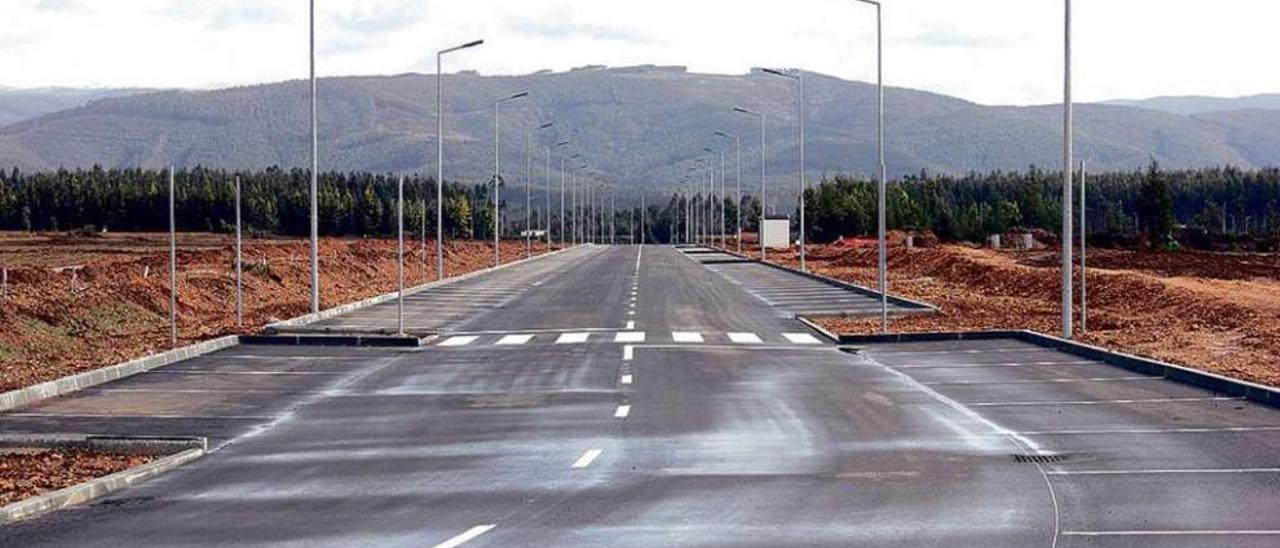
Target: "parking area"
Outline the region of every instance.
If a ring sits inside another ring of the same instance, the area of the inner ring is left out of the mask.
[[[764,303],[793,315],[811,316],[838,315],[875,315],[881,312],[881,302],[877,294],[871,290],[861,291],[829,283],[730,254],[703,248],[690,248],[681,250],[689,257],[724,277]],[[925,306],[915,306],[892,300],[888,303],[889,314],[927,313],[933,311]]]
[[[1073,545],[1136,545],[1155,539],[1196,547],[1211,538],[1237,546],[1271,545],[1280,537],[1280,518],[1271,511],[1280,501],[1280,410],[1015,340],[988,340],[878,344],[866,345],[858,354],[870,365],[888,368],[913,380],[970,415],[974,422],[1022,446],[1031,465],[1039,466],[1058,500],[1062,537]]]

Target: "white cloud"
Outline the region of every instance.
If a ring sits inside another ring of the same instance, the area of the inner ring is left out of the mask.
[[[526,73],[545,68],[560,70],[582,65],[679,64],[707,72],[742,73],[752,66],[795,66],[865,81],[874,77],[874,10],[850,0],[796,0],[789,2],[737,2],[726,0],[621,2],[596,0],[318,0],[319,69],[322,75],[383,74],[430,70],[436,48],[483,36],[486,47],[450,59],[450,69],[474,68],[486,73]],[[114,0],[110,2],[78,2],[74,0],[10,0],[6,38],[0,40],[0,70],[9,86],[217,87],[306,77],[307,69],[307,3],[303,0]],[[1077,96],[1084,100],[1176,94],[1238,95],[1280,91],[1280,72],[1269,69],[1271,23],[1280,17],[1280,5],[1252,0],[1220,0],[1212,4],[1187,0],[1076,0]],[[1060,0],[886,0],[887,75],[890,84],[927,89],[987,103],[1048,103],[1061,100],[1062,6]]]

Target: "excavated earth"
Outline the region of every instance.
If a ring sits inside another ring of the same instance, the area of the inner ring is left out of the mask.
[[[1173,253],[1091,250],[1088,262],[1088,331],[1076,337],[1083,342],[1268,385],[1280,386],[1280,257],[1272,254]],[[942,314],[892,320],[891,330],[897,332],[959,331],[1001,329],[1029,329],[1050,334],[1061,333],[1061,258],[1057,251],[998,251],[955,245],[891,250],[889,261],[890,292],[941,306]],[[816,246],[806,252],[811,270],[862,285],[875,286],[875,249]],[[826,318],[819,323],[839,333],[871,333],[879,330],[878,319]],[[772,259],[794,266],[799,263],[796,252],[770,254]],[[1080,317],[1076,271],[1077,321]]]
[[[0,391],[10,390],[117,363],[170,348],[168,242],[165,234],[116,234],[88,236],[0,233],[0,268],[8,268],[8,284],[0,303]],[[304,239],[249,239],[243,246],[244,324],[237,328],[234,310],[234,258],[232,241],[224,235],[180,234],[178,252],[178,312],[179,346],[230,334],[257,332],[267,323],[304,314],[309,310],[309,243]],[[323,309],[392,291],[396,288],[396,241],[383,239],[325,239],[320,242],[321,302]],[[455,275],[492,266],[492,243],[473,241],[458,241],[445,244],[446,274]],[[406,243],[406,286],[436,279],[433,241],[415,241]],[[501,248],[504,262],[525,257],[525,242],[506,241]],[[534,253],[547,252],[545,245],[534,245]]]

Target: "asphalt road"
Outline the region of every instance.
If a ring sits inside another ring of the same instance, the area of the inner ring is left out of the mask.
[[[588,247],[471,280],[467,290],[502,288],[503,297],[445,324],[439,342],[420,351],[242,346],[1,417],[5,432],[178,433],[214,436],[217,450],[197,462],[101,501],[0,529],[0,546],[237,546],[786,545],[876,546],[1276,546],[1280,533],[1280,412],[1013,341],[876,345],[850,352],[816,339],[789,311],[747,291],[762,281],[749,271],[727,276],[670,247]]]

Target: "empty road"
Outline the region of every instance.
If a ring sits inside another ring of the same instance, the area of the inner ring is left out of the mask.
[[[1280,535],[1280,411],[1014,341],[883,344],[841,349],[794,320],[796,311],[874,311],[876,300],[758,265],[713,261],[667,246],[586,246],[482,276],[409,301],[408,318],[443,333],[430,346],[414,350],[240,346],[0,417],[5,432],[66,432],[208,436],[215,451],[187,466],[88,505],[0,528],[0,546],[544,546],[659,545],[778,546],[1277,546]],[[394,321],[394,308],[383,307],[327,322],[369,329]]]

